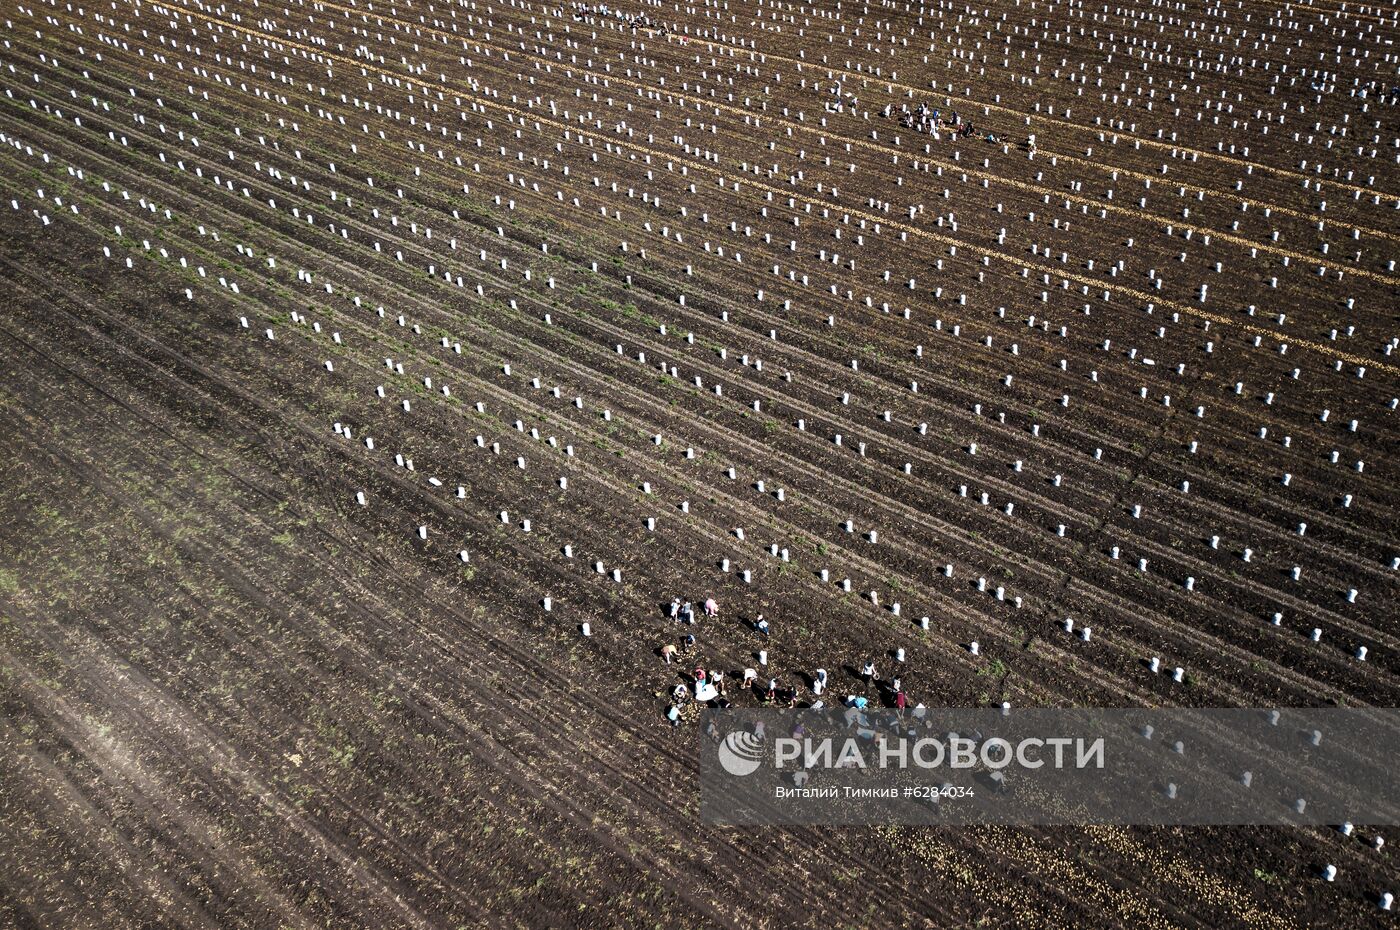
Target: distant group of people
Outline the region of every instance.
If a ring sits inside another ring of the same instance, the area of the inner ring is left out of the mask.
[[[730,707],[729,677],[722,669],[709,669],[698,665],[694,671],[684,676],[686,680],[675,684],[670,695],[671,700],[665,717],[678,727],[688,708],[705,705],[718,709]],[[753,692],[761,705],[793,708],[798,706],[799,690],[795,687],[782,685],[775,676],[762,683],[757,668],[747,667],[742,670],[739,690]],[[819,709],[824,704],[818,700],[812,706]]]
[[[612,7],[605,3],[595,4],[577,2],[573,4],[573,18],[577,21],[590,16],[611,17],[634,30],[641,29],[653,30],[664,36],[672,30],[665,24],[657,24],[647,13],[640,11],[630,14],[623,10]]]
[[[674,727],[693,717],[699,707],[725,708],[730,706],[729,678],[724,671],[697,665],[692,672],[681,672],[681,680],[673,685],[665,715]],[[880,679],[872,660],[865,660],[860,668],[858,677],[864,693],[844,695],[839,705],[860,712],[870,707],[872,688],[884,706],[893,707],[902,719],[909,703],[898,677],[887,682]],[[763,683],[757,668],[748,667],[729,674],[740,679],[739,692],[750,691],[762,706],[795,708],[799,706],[800,687],[781,684],[776,676]],[[667,665],[679,664],[695,649],[697,641],[694,633],[686,632],[679,644],[667,642],[656,651]],[[674,596],[664,612],[671,621],[685,628],[697,623],[697,609],[691,601]],[[820,668],[804,683],[811,693],[811,703],[803,705],[819,710],[825,706],[824,695],[828,685],[828,671]],[[771,635],[770,622],[762,612],[744,623],[766,641]],[[713,597],[707,597],[700,608],[706,618],[719,618],[719,606]],[[766,664],[766,649],[755,653],[760,665]]]
[[[951,110],[945,115],[941,110],[929,107],[927,103],[921,102],[912,109],[906,104],[901,104],[897,113],[897,117],[901,126],[919,133],[929,135],[940,141],[946,131],[953,140],[978,136],[978,131],[972,120],[964,120],[956,110]],[[893,104],[887,104],[882,111],[884,118],[896,117],[896,111]],[[1000,142],[1000,138],[991,132],[985,132],[980,135],[986,141],[994,143]]]
[[[697,666],[692,673],[682,673],[683,681],[675,684],[671,691],[666,716],[673,726],[679,726],[699,705],[721,708],[729,707],[729,682],[724,671]],[[757,668],[748,667],[732,674],[741,677],[740,691],[752,691],[762,705],[797,707],[799,695],[799,688],[782,686],[777,678],[770,678],[763,687]],[[679,643],[666,643],[656,651],[667,665],[677,664],[695,648],[697,640],[693,633],[687,632]],[[697,622],[696,606],[690,601],[674,596],[666,610],[667,616],[678,625],[691,626]],[[770,634],[769,620],[760,612],[748,625],[766,639]],[[707,597],[700,608],[706,618],[719,618],[719,605],[713,597]],[[825,685],[826,671],[819,670],[818,680],[814,684],[815,693],[820,694]],[[760,665],[764,661],[760,652]]]
[[[1400,101],[1400,85],[1385,86],[1381,81],[1371,81],[1360,88],[1359,97],[1366,98],[1372,94],[1381,98],[1383,102],[1394,104]],[[1314,90],[1323,90],[1315,83]]]
[[[669,617],[678,623],[685,624],[695,624],[695,610],[690,600],[683,601],[677,597],[672,599],[669,609]],[[704,615],[709,618],[718,618],[719,610],[717,602],[712,597],[706,599],[703,605]]]

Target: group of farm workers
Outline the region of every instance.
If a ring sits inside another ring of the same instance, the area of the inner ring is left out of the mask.
[[[964,120],[955,109],[945,115],[940,109],[930,108],[926,103],[921,102],[911,110],[907,104],[901,104],[898,111],[898,118],[901,126],[919,133],[930,135],[936,140],[941,140],[944,132],[950,133],[950,139],[969,138],[979,133],[971,120]],[[985,142],[1000,143],[1000,138],[991,132],[985,132],[980,135]],[[881,112],[886,119],[896,114],[893,104],[887,104]]]
[[[673,685],[665,717],[677,728],[690,710],[702,705],[723,709],[730,706],[729,678],[723,670],[706,668],[702,665],[680,675],[684,680]],[[861,667],[859,677],[864,693],[847,695],[841,702],[843,706],[860,712],[870,706],[870,692],[874,687],[886,706],[893,707],[901,718],[909,705],[899,677],[884,681],[879,678],[873,661],[867,659]],[[753,693],[762,706],[795,708],[799,706],[799,688],[783,686],[775,676],[762,683],[757,667],[747,667],[729,675],[742,676],[738,691]],[[695,635],[687,631],[680,644],[670,643],[661,646],[657,652],[667,665],[681,662],[697,644]],[[672,621],[683,626],[692,626],[697,622],[693,603],[674,597],[666,612]],[[820,667],[806,683],[814,700],[804,705],[817,710],[825,706],[824,694],[828,685],[828,671]],[[770,623],[764,614],[760,613],[746,625],[766,641],[770,636]],[[705,599],[702,609],[706,618],[719,618],[719,606],[713,597]],[[756,653],[760,665],[767,665],[767,651],[761,648]]]

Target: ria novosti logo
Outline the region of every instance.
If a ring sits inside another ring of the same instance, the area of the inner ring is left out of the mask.
[[[717,754],[721,766],[728,774],[736,776],[747,776],[755,772],[762,765],[764,737],[745,730],[737,730],[727,734],[717,747]]]
[[[1272,709],[1098,708],[1062,709],[948,708],[906,711],[846,707],[825,709],[705,709],[696,734],[703,819],[716,824],[956,823],[1318,826],[1339,823],[1400,824],[1400,740],[1400,709]]]
[[[845,769],[874,770],[938,769],[959,770],[983,769],[993,771],[1012,767],[1032,771],[1046,767],[1057,770],[1105,769],[1105,738],[1088,739],[1068,737],[1026,737],[1013,741],[999,737],[979,739],[950,733],[945,737],[875,739],[854,737],[780,737],[772,742],[770,761],[768,741],[763,733],[740,729],[729,732],[717,745],[716,752],[721,768],[728,774],[741,777],[751,775],[769,760],[775,770]]]

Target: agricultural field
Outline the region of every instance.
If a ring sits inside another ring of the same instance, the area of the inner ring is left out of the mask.
[[[528,1],[7,0],[0,35],[0,425],[0,928],[737,927],[1394,927],[1400,869],[1382,828],[712,827],[699,816],[695,702],[668,709],[697,666],[725,672],[734,706],[760,705],[768,678],[805,706],[825,668],[832,698],[858,690],[864,662],[927,707],[1400,706],[1400,12],[1395,2],[789,3],[754,0],[559,5]],[[693,625],[670,619],[673,597],[695,603]]]

